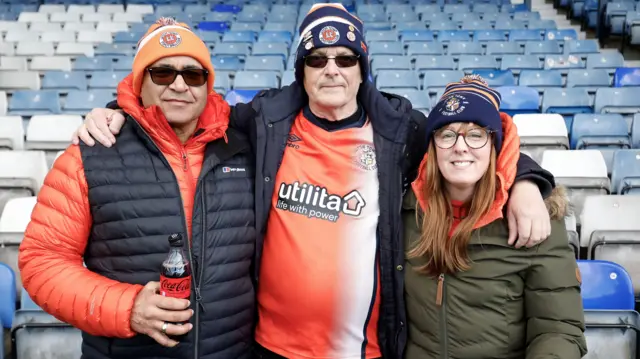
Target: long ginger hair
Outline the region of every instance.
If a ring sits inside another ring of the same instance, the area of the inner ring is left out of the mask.
[[[418,272],[430,275],[451,274],[470,269],[467,248],[475,225],[489,210],[495,200],[498,182],[496,175],[496,154],[495,147],[490,143],[491,147],[490,162],[486,172],[476,184],[473,197],[465,205],[468,211],[468,215],[462,219],[450,238],[449,233],[453,223],[453,211],[450,198],[445,188],[445,180],[439,169],[434,141],[431,140],[428,147],[428,155],[421,173],[425,176],[423,183],[422,196],[417,202],[417,219],[421,233],[419,239],[408,252],[408,258],[425,258],[427,263],[416,268]],[[424,211],[420,207],[420,202],[424,203]]]

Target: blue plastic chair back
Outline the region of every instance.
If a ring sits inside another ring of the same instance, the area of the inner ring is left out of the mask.
[[[239,13],[242,9],[240,6],[236,5],[221,4],[217,4],[211,9],[215,12],[222,12]]]
[[[260,90],[235,90],[228,92],[225,96],[225,100],[230,104],[228,105],[233,106],[239,103],[247,103],[251,101]]]
[[[495,89],[501,94],[502,100],[500,110],[512,116],[519,113],[539,113],[539,96],[537,91],[533,88],[521,86],[503,86]]]
[[[15,310],[16,296],[16,278],[12,269],[7,265],[3,263],[0,263],[0,293],[2,293],[0,296],[0,321],[5,328],[11,328],[13,318]]]
[[[636,86],[640,86],[640,68],[636,67],[627,67],[623,68],[617,68],[614,75],[614,87]]]
[[[583,305],[585,310],[634,310],[635,306],[634,292],[632,282],[629,275],[623,267],[613,262],[597,260],[578,260],[578,266],[580,270],[582,278],[581,295],[582,293]]]
[[[37,305],[31,298],[29,294],[24,289],[21,294],[21,298],[20,309],[23,310],[42,310],[42,308]]]
[[[228,23],[219,21],[202,21],[204,22],[199,22],[198,27],[199,31],[211,31],[223,33],[229,30],[229,27]]]
[[[640,156],[640,149],[628,149],[626,150],[619,150],[614,153],[613,160],[613,167],[611,181],[611,185],[612,193],[627,194],[633,190],[634,193],[640,189],[640,166],[638,165]]]

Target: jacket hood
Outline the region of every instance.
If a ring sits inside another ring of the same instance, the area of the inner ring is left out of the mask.
[[[552,191],[549,197],[545,198],[545,204],[548,210],[551,220],[559,220],[563,219],[568,214],[569,210],[569,201],[566,189],[561,186],[556,186]]]
[[[517,169],[517,164],[520,154],[520,140],[517,133],[517,129],[511,117],[505,113],[500,113],[503,129],[503,146],[496,162],[497,189],[495,199],[488,212],[476,224],[473,228],[480,228],[500,218],[503,218],[503,208],[508,200],[508,193],[515,180]],[[424,178],[428,153],[424,157],[420,165],[418,175],[416,179],[412,184],[412,188],[415,194],[420,207],[424,212],[426,202],[422,193],[424,186]]]
[[[177,136],[169,124],[165,116],[159,106],[154,105],[147,108],[143,107],[139,97],[135,95],[133,88],[133,75],[131,73],[119,83],[117,90],[117,98],[118,104],[124,111],[135,119],[152,138],[161,149],[165,150],[175,145],[175,141],[179,141]],[[230,108],[227,102],[217,93],[212,92],[207,95],[207,103],[202,113],[199,118],[195,133],[199,132],[198,136],[193,137],[188,140],[205,144],[225,136],[229,121]]]
[[[407,134],[397,132],[404,119],[410,115],[412,108],[410,101],[402,96],[381,92],[377,90],[374,84],[365,80],[360,86],[358,94],[358,100],[362,105],[375,130],[387,139],[391,141],[403,143]],[[252,105],[256,113],[263,113],[268,122],[277,122],[293,115],[297,115],[308,102],[308,97],[303,87],[295,81],[293,83],[280,89],[273,89],[262,91],[256,95],[256,101],[252,101]]]

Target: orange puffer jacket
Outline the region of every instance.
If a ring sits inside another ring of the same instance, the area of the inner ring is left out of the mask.
[[[83,266],[83,257],[92,225],[87,185],[79,146],[72,145],[55,162],[38,195],[37,202],[20,248],[19,265],[24,287],[35,302],[50,314],[92,335],[127,338],[135,335],[130,326],[130,317],[133,305],[141,286],[118,282],[92,272]],[[132,89],[132,76],[128,75],[118,86],[118,102],[125,112],[135,118],[149,135],[169,162],[178,180],[190,236],[193,204],[197,179],[201,169],[206,144],[224,136],[227,129],[230,107],[217,93],[209,93],[207,104],[198,122],[196,131],[201,133],[182,144],[157,106],[142,108]]]

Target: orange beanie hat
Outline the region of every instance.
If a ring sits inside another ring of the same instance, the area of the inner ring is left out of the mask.
[[[177,22],[171,18],[160,18],[157,22],[152,25],[144,36],[139,40],[136,54],[133,63],[133,89],[136,96],[140,96],[142,83],[147,67],[151,65],[162,58],[174,56],[186,56],[191,57],[198,61],[208,72],[207,86],[209,87],[209,91],[213,91],[213,88],[215,76],[210,53],[208,48],[205,44],[186,24]]]

